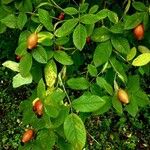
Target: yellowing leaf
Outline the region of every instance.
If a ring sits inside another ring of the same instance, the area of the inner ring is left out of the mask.
[[[144,53],[140,55],[133,60],[132,65],[135,66],[142,66],[148,64],[150,61],[150,53]]]
[[[45,78],[46,82],[46,85],[49,87],[51,87],[55,84],[57,76],[57,68],[55,62],[52,60],[50,60],[46,65],[44,69]]]

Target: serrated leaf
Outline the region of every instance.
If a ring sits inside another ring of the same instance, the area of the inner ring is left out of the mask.
[[[47,63],[47,55],[46,51],[42,46],[38,45],[33,51],[32,55],[35,60],[40,63]]]
[[[4,18],[0,20],[1,22],[2,23],[6,25],[7,27],[12,28],[16,28],[16,26],[17,22],[16,24],[17,19],[16,21],[16,16],[12,14],[10,14]]]
[[[80,117],[73,113],[69,115],[68,115],[66,119],[65,118],[64,127],[64,132],[66,137],[69,142],[73,145],[74,149],[80,150],[84,147],[86,140],[86,132],[85,127],[81,119],[82,118],[78,118]]]
[[[133,60],[132,65],[135,66],[143,66],[149,63],[150,61],[150,53],[144,53],[140,55]]]
[[[103,99],[96,95],[87,94],[83,94],[83,95],[76,99],[72,101],[72,106],[76,111],[85,112],[92,112],[97,110],[102,107],[104,107],[102,106],[106,103],[105,102]]]
[[[55,31],[55,35],[58,37],[61,37],[69,35],[73,29],[77,24],[78,23],[78,19],[70,19],[68,20],[59,28]]]
[[[97,75],[97,70],[95,66],[90,64],[89,64],[87,68],[88,68],[88,71],[91,76],[96,77]]]
[[[110,37],[110,31],[105,27],[98,27],[100,28],[95,28],[91,36],[92,41],[97,42],[102,42],[107,41]]]
[[[112,104],[113,106],[119,114],[122,114],[123,112],[122,104],[121,103],[117,98],[116,94],[115,94],[112,99]]]
[[[97,77],[96,81],[99,86],[104,89],[105,89],[108,94],[113,95],[113,89],[111,85],[103,78],[101,77]]]
[[[19,87],[23,85],[32,83],[32,75],[29,74],[28,76],[24,77],[22,77],[20,73],[18,74],[17,75],[13,77],[13,88],[15,88]]]
[[[13,71],[19,72],[19,63],[14,62],[14,61],[9,60],[7,61],[2,64],[3,66],[8,68],[12,70]]]
[[[32,55],[28,53],[26,54],[25,55],[21,57],[19,65],[19,70],[22,77],[24,77],[28,76],[28,75],[30,72],[32,65]]]
[[[99,17],[97,15],[93,14],[86,14],[80,17],[80,21],[84,24],[93,24],[97,22],[98,20],[99,22]]]
[[[107,62],[110,56],[111,56],[112,50],[112,46],[110,42],[111,41],[108,41],[101,43],[96,47],[93,58],[94,63],[96,67],[97,67]]]
[[[38,9],[39,18],[40,22],[44,25],[47,30],[52,31],[53,31],[52,18],[51,20],[49,12],[43,9]]]
[[[54,61],[53,60],[49,60],[51,61],[48,61],[44,69],[44,74],[46,82],[46,85],[49,87],[53,87],[54,83],[55,84],[57,76],[57,67]]]
[[[80,77],[76,78],[72,78],[67,81],[68,86],[72,89],[77,90],[83,90],[88,89],[90,85],[88,81],[88,80],[83,77]]]
[[[54,54],[54,56],[55,60],[56,60],[60,63],[64,65],[72,65],[73,63],[72,59],[71,58],[66,52],[58,50],[59,51],[55,51]]]
[[[110,60],[110,62],[113,68],[123,82],[127,82],[127,77],[125,73],[124,69],[121,63],[117,61],[114,57],[111,57]]]
[[[127,55],[127,61],[129,61],[133,59],[136,55],[137,49],[136,51],[136,47],[133,47]]]
[[[22,30],[27,21],[27,16],[24,12],[20,12],[17,18],[17,25],[20,30]]]
[[[78,10],[76,8],[72,7],[68,7],[62,10],[66,13],[65,14],[73,15],[78,14]]]
[[[129,30],[134,28],[142,22],[143,18],[143,14],[141,13],[135,13],[132,15],[127,17],[124,24],[124,29]]]
[[[82,50],[83,49],[86,42],[87,32],[86,33],[86,28],[81,24],[79,24],[75,29],[73,33],[73,39],[74,45],[75,45],[77,49]]]
[[[119,52],[123,54],[127,54],[130,50],[130,46],[128,40],[120,36],[113,36],[111,39],[112,44],[115,49]]]

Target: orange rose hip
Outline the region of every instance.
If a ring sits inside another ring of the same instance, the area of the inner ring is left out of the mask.
[[[134,28],[133,32],[136,39],[138,40],[142,40],[144,37],[144,28],[143,24],[142,24],[138,25],[138,26]]]

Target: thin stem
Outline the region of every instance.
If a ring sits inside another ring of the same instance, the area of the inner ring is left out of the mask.
[[[101,145],[91,134],[87,131],[88,134],[91,138],[92,139],[99,145]]]
[[[70,106],[71,104],[71,100],[68,94],[64,85],[62,81],[61,76],[59,76],[59,79],[61,83],[63,89],[65,93],[69,103]],[[73,112],[72,107],[69,108],[71,108],[71,112]]]
[[[57,2],[56,4],[54,0],[50,0],[56,7],[62,11],[64,10],[58,5],[57,6]]]

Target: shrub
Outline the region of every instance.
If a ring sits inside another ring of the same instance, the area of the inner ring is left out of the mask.
[[[150,30],[149,16],[150,14],[148,2],[132,2],[130,1],[118,4],[112,1],[93,2],[61,0],[63,1],[55,0],[57,1],[50,0],[46,1],[36,0],[32,1],[26,0],[20,1],[8,0],[6,1],[2,0],[0,8],[0,33],[6,32],[7,28],[20,30],[20,34],[15,53],[19,62],[9,60],[3,63],[3,66],[8,67],[17,73],[13,78],[13,87],[16,88],[20,86],[34,82],[37,83],[37,88],[33,92],[31,97],[21,103],[20,110],[23,114],[23,123],[28,126],[28,131],[34,131],[34,134],[30,134],[29,140],[20,145],[19,149],[51,149],[55,146],[61,149],[75,149],[80,150],[85,146],[86,138],[86,131],[83,120],[85,120],[87,115],[99,115],[104,113],[113,107],[120,116],[125,112],[135,117],[141,107],[149,105],[149,99],[147,91],[140,86],[143,78],[149,76],[149,72],[150,52],[149,48],[150,40],[149,36]],[[118,93],[119,88],[122,88],[121,99]],[[36,104],[37,101],[41,103]],[[140,29],[136,29],[140,26]]]

